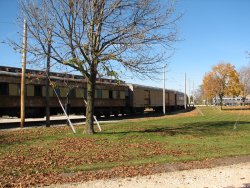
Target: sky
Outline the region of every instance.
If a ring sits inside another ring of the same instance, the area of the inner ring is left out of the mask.
[[[250,0],[178,0],[176,4],[176,12],[184,15],[178,24],[179,36],[180,41],[175,44],[175,53],[168,62],[166,74],[166,88],[184,91],[184,76],[186,71],[187,79],[187,90],[192,90],[194,85],[195,90],[201,84],[205,73],[210,71],[212,67],[222,61],[232,63],[238,71],[241,67],[249,65],[250,59],[247,55],[247,51],[250,51]],[[18,36],[20,29],[17,24],[17,17],[19,10],[17,0],[0,0],[0,65],[17,67],[21,67],[21,54],[15,53],[9,46],[2,42],[8,38],[14,40],[21,40]],[[159,75],[157,80],[142,80],[135,78],[126,78],[125,81],[129,83],[134,83],[144,85],[159,87],[163,87],[163,76]]]

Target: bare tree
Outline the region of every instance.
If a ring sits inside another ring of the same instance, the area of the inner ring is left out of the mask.
[[[239,77],[240,83],[242,87],[242,90],[241,95],[244,103],[247,96],[248,95],[250,94],[250,67],[248,66],[245,67],[242,67],[239,72]]]
[[[202,104],[203,100],[202,102],[202,98],[203,94],[202,85],[201,85],[195,90],[193,96],[194,94],[195,104],[197,105]]]
[[[106,76],[113,76],[118,77],[119,68],[123,67],[125,71],[132,72],[141,75],[147,75],[158,72],[165,55],[177,40],[177,35],[176,24],[180,17],[175,13],[174,4],[171,0],[168,1],[154,0],[55,0],[31,0],[27,1],[20,1],[22,16],[26,18],[28,23],[29,41],[28,52],[33,54],[34,60],[42,59],[46,57],[48,53],[47,47],[48,39],[48,31],[52,26],[52,40],[50,57],[56,62],[70,67],[81,72],[87,81],[87,102],[86,117],[87,133],[94,134],[93,123],[95,83],[96,79],[99,75]]]

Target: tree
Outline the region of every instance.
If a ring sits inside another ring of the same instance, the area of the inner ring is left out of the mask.
[[[221,109],[222,109],[222,100],[224,96],[229,95],[233,96],[237,96],[240,94],[241,88],[239,81],[239,77],[237,72],[236,71],[234,66],[228,63],[224,63],[222,62],[212,68],[212,71],[205,75],[205,76],[203,80],[203,88],[204,92],[209,99],[215,98],[219,97]]]
[[[243,99],[243,102],[245,102],[246,96],[250,94],[250,67],[248,66],[244,67],[242,67],[239,72],[239,78],[241,86],[242,86],[241,95]]]
[[[31,0],[29,1],[20,1],[20,5],[23,17],[27,19],[29,36],[28,52],[33,55],[34,60],[43,59],[48,55],[48,51],[46,47],[48,42],[48,34],[51,27],[52,29],[51,58],[57,63],[69,66],[75,70],[80,71],[87,81],[87,96],[86,119],[87,133],[94,134],[93,122],[94,106],[94,98],[96,78],[100,75],[103,76],[113,76],[118,78],[118,72],[121,66],[127,71],[142,75],[148,75],[159,71],[162,66],[160,63],[164,60],[163,55],[168,49],[172,48],[173,44],[177,41],[177,35],[176,24],[180,17],[176,15],[172,1],[148,0],[45,0],[38,1]],[[15,46],[21,48],[18,44]]]
[[[194,91],[194,96],[196,106],[197,105],[202,104],[203,100],[203,85],[201,85]]]
[[[206,100],[211,100],[216,97],[218,91],[216,90],[220,87],[216,84],[218,84],[217,80],[215,80],[215,79],[212,72],[211,72],[207,74],[206,74],[203,79],[202,90],[203,95]]]

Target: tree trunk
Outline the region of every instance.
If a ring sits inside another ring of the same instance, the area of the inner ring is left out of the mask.
[[[220,101],[221,111],[222,109],[222,104],[223,106],[222,102],[223,98],[221,97],[220,96]]]
[[[94,101],[95,91],[96,75],[95,71],[93,71],[91,70],[92,73],[91,74],[87,81],[87,99],[86,116],[86,133],[89,134],[94,134],[94,122],[93,118],[94,112]]]

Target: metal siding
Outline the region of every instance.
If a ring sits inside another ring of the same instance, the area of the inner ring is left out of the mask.
[[[163,102],[162,91],[156,90],[152,90],[150,91],[150,95],[151,99],[150,97],[151,105],[153,107],[162,106]]]
[[[134,87],[133,94],[134,99],[133,100],[133,107],[142,107],[146,106],[144,104],[145,102],[144,97],[145,93],[144,92],[144,88],[136,87]]]
[[[175,106],[175,93],[174,92],[170,92],[169,98],[169,102],[170,104],[168,105],[172,106]]]
[[[165,103],[166,107],[169,106],[169,92],[166,91],[165,94]]]

